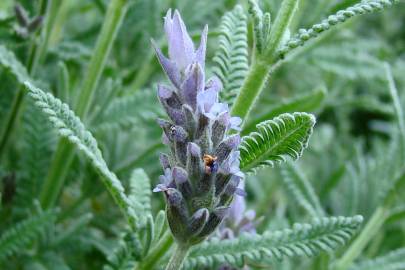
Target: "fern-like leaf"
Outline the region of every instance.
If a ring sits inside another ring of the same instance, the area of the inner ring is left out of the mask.
[[[300,29],[298,34],[293,37],[284,44],[284,45],[279,51],[280,56],[283,57],[292,50],[300,46],[302,46],[307,42],[318,36],[321,33],[353,17],[360,15],[374,12],[379,11],[396,3],[400,0],[372,0],[370,1],[362,1],[362,2],[343,10],[338,11],[336,14],[329,16],[320,23],[314,25],[308,29]]]
[[[23,117],[24,123],[24,128],[22,137],[23,141],[23,154],[20,161],[21,169],[24,173],[22,177],[19,180],[16,197],[14,202],[18,211],[29,211],[33,201],[39,194],[39,189],[42,183],[42,181],[46,176],[47,169],[51,159],[52,154],[51,150],[56,137],[51,126],[39,109],[38,109],[30,99],[27,103],[26,112]]]
[[[0,65],[11,72],[17,79],[20,83],[22,83],[29,80],[29,76],[26,69],[25,68],[19,61],[16,57],[13,52],[9,51],[7,48],[2,45],[0,45]]]
[[[157,105],[156,93],[150,89],[145,89],[147,90],[140,91],[128,96],[124,96],[114,99],[105,110],[101,111],[100,115],[95,118],[92,122],[96,123],[95,129],[98,131],[102,131],[108,129],[112,129],[131,126],[132,127],[143,122],[149,122],[153,121],[157,118],[164,115],[163,111]]]
[[[361,262],[355,266],[350,268],[350,270],[378,270],[382,269],[387,270],[401,270],[405,269],[405,248],[401,248],[379,257]]]
[[[25,86],[28,91],[30,96],[34,99],[35,103],[49,119],[58,132],[60,136],[65,137],[82,151],[101,175],[103,183],[111,194],[117,204],[126,216],[131,227],[135,228],[135,214],[131,206],[131,202],[124,192],[124,188],[115,174],[109,170],[100,150],[95,139],[91,133],[87,131],[80,119],[69,109],[68,105],[62,102],[49,93],[46,93],[32,85],[31,83],[25,81]]]
[[[205,267],[210,267],[224,264],[236,266],[240,266],[251,261],[258,262],[267,258],[282,259],[285,257],[293,257],[305,255],[312,256],[323,251],[330,252],[338,247],[343,245],[352,238],[362,222],[363,218],[360,216],[352,217],[336,217],[316,219],[310,224],[295,224],[292,229],[286,229],[281,231],[267,232],[261,235],[247,234],[241,235],[239,238],[227,240],[213,240],[202,244],[192,249],[188,257],[185,262],[185,269],[199,269]]]
[[[34,242],[41,235],[48,229],[48,225],[52,224],[56,218],[56,211],[49,210],[28,218],[16,224],[4,232],[3,233],[0,238],[0,262],[4,261],[8,257],[15,254],[22,252],[27,249],[28,249],[30,244]]]
[[[220,27],[219,47],[216,54],[213,59],[216,64],[213,70],[214,74],[221,80],[224,88],[221,92],[221,99],[231,105],[237,95],[249,68],[248,63],[247,29],[247,19],[241,6],[237,5],[232,11],[225,14]]]
[[[293,200],[297,201],[299,205],[303,207],[311,216],[316,217],[320,217],[324,216],[324,212],[321,206],[320,201],[314,190],[312,186],[306,177],[300,169],[296,165],[292,164],[288,164],[282,168],[282,180]]]
[[[130,180],[130,192],[129,199],[132,203],[132,207],[139,217],[138,223],[142,224],[146,224],[147,216],[151,214],[151,185],[150,180],[143,169],[135,169],[132,173]]]
[[[305,113],[295,113],[291,114],[287,113],[261,123],[256,126],[257,130],[244,137],[240,146],[241,158],[241,162],[240,166],[242,170],[248,172],[253,171],[259,167],[266,166],[274,166],[274,162],[280,162],[285,161],[287,156],[297,160],[302,154],[303,150],[307,147],[308,141],[315,123],[315,116]]]

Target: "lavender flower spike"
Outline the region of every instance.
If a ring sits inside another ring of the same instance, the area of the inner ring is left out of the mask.
[[[239,182],[244,176],[239,167],[239,154],[238,149],[240,142],[239,134],[228,135],[231,129],[238,131],[241,119],[237,117],[231,117],[227,104],[218,102],[218,93],[223,88],[218,78],[205,79],[205,56],[208,27],[204,28],[201,39],[201,44],[196,50],[178,11],[174,11],[174,16],[170,9],[164,20],[164,26],[168,41],[168,59],[153,42],[159,61],[172,84],[171,87],[158,85],[158,97],[167,114],[169,120],[158,119],[158,123],[163,130],[163,142],[170,147],[170,155],[162,154],[160,158],[164,173],[160,178],[161,183],[155,188],[153,192],[164,192],[167,206],[166,213],[171,231],[177,241],[182,244],[193,245],[202,241],[212,233],[224,219],[235,194],[244,194],[237,187]]]

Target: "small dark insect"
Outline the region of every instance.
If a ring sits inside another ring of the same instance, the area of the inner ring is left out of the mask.
[[[217,158],[216,156],[212,156],[207,154],[204,154],[203,158],[205,167],[205,171],[207,174],[211,174],[212,172],[216,172],[218,168],[218,166],[217,161],[216,163]]]

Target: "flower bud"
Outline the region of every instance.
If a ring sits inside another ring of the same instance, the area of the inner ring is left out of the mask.
[[[163,69],[167,76],[174,85],[178,88],[180,87],[180,73],[174,62],[165,57],[154,41],[152,38],[151,43],[154,48],[158,59]]]
[[[187,228],[189,216],[186,204],[184,199],[181,193],[177,190],[173,188],[168,188],[165,192],[167,204],[167,217],[168,221],[171,231],[176,238],[186,241],[188,233],[188,228]]]
[[[167,154],[161,153],[160,152],[159,157],[160,163],[164,171],[166,168],[170,168],[170,164],[169,157]]]
[[[223,220],[227,214],[229,209],[229,207],[219,207],[214,210],[210,215],[206,224],[202,230],[198,235],[200,237],[205,237],[212,233]]]
[[[182,107],[182,111],[184,115],[185,119],[185,126],[186,130],[189,134],[190,138],[193,138],[196,131],[197,123],[194,115],[193,110],[188,104],[184,104]]]
[[[185,121],[185,117],[183,112],[181,108],[182,105],[180,99],[175,92],[159,84],[158,89],[158,97],[160,101],[166,112],[174,123],[178,125],[182,125]]]
[[[189,233],[194,236],[195,235],[199,234],[207,222],[208,221],[209,213],[208,209],[204,208],[197,210],[190,219],[189,224]]]
[[[191,185],[188,179],[187,171],[180,167],[176,167],[174,168],[173,169],[173,177],[175,181],[177,188],[181,193],[184,197],[186,199],[190,198],[192,195],[193,194]]]
[[[203,90],[204,89],[205,81],[204,83],[205,78],[204,74],[199,64],[196,63],[191,66],[190,70],[189,70],[186,78],[181,86],[181,93],[183,98],[187,104],[189,104],[195,111],[197,99],[197,93]]]
[[[240,138],[239,134],[235,134],[235,135],[230,136],[221,142],[218,147],[215,153],[218,159],[218,162],[221,163],[226,159],[227,159],[232,150],[236,148],[240,143]]]
[[[194,143],[190,142],[187,147],[187,162],[186,166],[187,170],[189,173],[189,177],[193,186],[196,186],[196,184],[201,177],[204,171],[204,166],[202,160],[201,150],[200,150],[199,146]]]
[[[217,147],[218,145],[224,138],[225,133],[227,129],[227,126],[229,118],[229,113],[223,113],[219,118],[215,120],[212,126],[212,137],[213,147]]]

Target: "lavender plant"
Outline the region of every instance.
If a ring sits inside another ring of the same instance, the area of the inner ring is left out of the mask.
[[[16,3],[7,0],[0,3],[0,167],[0,269],[11,269],[184,269],[320,269],[403,269],[403,201],[400,196],[405,184],[404,170],[405,128],[402,104],[403,74],[403,4],[389,0],[347,1],[248,1],[239,6],[238,1],[145,0],[77,1],[20,1]],[[388,8],[394,4],[396,8],[355,21],[349,19]],[[162,83],[162,74],[166,75],[168,83]]]
[[[170,88],[162,85],[158,85],[158,97],[171,121],[159,119],[158,122],[164,132],[163,137],[163,143],[169,146],[171,150],[170,155],[161,154],[160,161],[165,174],[160,177],[162,183],[157,186],[153,191],[163,191],[166,198],[167,208],[167,218],[172,232],[178,243],[179,252],[201,242],[214,231],[224,218],[241,179],[244,175],[239,168],[239,150],[240,138],[239,134],[227,135],[230,130],[240,130],[240,118],[230,116],[228,105],[218,101],[219,92],[222,87],[218,78],[214,77],[205,82],[205,57],[208,26],[202,32],[200,45],[196,51],[177,9],[172,17],[170,9],[165,18],[165,29],[168,41],[170,59],[166,58],[158,48],[156,48],[158,58],[164,70],[174,87]],[[172,265],[170,269],[177,269],[180,265]]]

